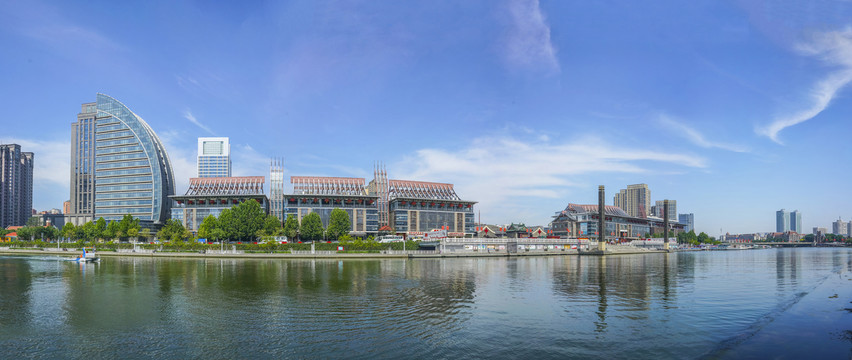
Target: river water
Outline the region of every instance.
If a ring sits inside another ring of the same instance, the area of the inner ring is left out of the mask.
[[[852,249],[807,248],[584,257],[573,256],[498,258],[342,260],[103,258],[100,264],[76,264],[54,256],[0,256],[0,358],[464,358],[830,358],[851,358],[852,342]]]

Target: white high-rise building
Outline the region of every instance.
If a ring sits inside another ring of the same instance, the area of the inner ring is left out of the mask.
[[[231,177],[231,165],[229,137],[200,137],[198,140],[198,156],[197,163],[198,177]]]
[[[614,196],[613,205],[619,207],[633,217],[644,218],[651,214],[651,197],[650,190],[647,184],[634,184],[632,185],[628,185],[627,189],[622,189]]]

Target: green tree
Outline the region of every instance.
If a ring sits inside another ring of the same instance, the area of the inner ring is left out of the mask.
[[[139,237],[143,238],[146,243],[151,236],[151,230],[152,229],[146,228],[139,230]]]
[[[135,243],[137,240],[138,242],[139,229],[135,227],[132,227],[127,230],[127,236],[133,239]]]
[[[236,221],[234,217],[232,209],[225,209],[219,216],[217,226],[218,229],[222,230],[222,239],[233,240],[237,238],[237,230]]]
[[[297,219],[296,219],[294,215],[290,214],[287,218],[283,228],[284,234],[291,242],[297,238],[299,231],[299,223]]]
[[[77,230],[74,224],[70,222],[67,222],[63,227],[61,231],[62,236],[66,238],[71,239],[76,238]]]
[[[206,217],[199,226],[198,230],[198,234],[199,238],[212,239],[214,230],[218,227],[218,220],[215,216],[211,214]]]
[[[302,219],[300,237],[304,239],[313,241],[322,239],[324,230],[322,222],[320,217],[316,212],[311,212]]]
[[[697,236],[697,241],[700,243],[706,243],[710,242],[710,238],[706,233],[702,232]],[[692,233],[694,236],[694,231]]]
[[[24,240],[29,241],[33,240],[33,239],[35,235],[35,227],[26,226],[20,228],[16,230],[18,240]]]
[[[249,241],[255,238],[257,231],[263,229],[264,221],[266,216],[258,202],[253,199],[250,199],[232,207],[233,218],[235,222],[234,227],[235,229],[234,238],[241,241]]]
[[[119,226],[118,222],[114,221],[110,221],[106,227],[106,230],[102,232],[102,236],[105,240],[109,240],[112,241],[118,236],[119,230]]]
[[[25,227],[35,227],[39,226],[39,220],[40,220],[38,216],[31,216],[27,221]]]
[[[103,239],[104,236],[107,229],[107,225],[105,219],[101,216],[95,223],[95,229],[94,238],[99,239]]]
[[[82,239],[88,241],[92,241],[97,237],[96,233],[97,233],[96,225],[90,221],[77,228],[77,238]]]
[[[343,235],[348,234],[351,229],[351,221],[348,213],[344,210],[335,207],[330,214],[329,223],[327,230],[327,238],[337,240]]]
[[[266,218],[263,224],[263,230],[262,228],[263,235],[268,236],[280,236],[283,232],[281,221],[274,215],[270,215],[266,217]]]
[[[53,226],[46,226],[48,227],[43,227],[42,233],[45,239],[56,240],[61,237],[61,231],[55,227]]]

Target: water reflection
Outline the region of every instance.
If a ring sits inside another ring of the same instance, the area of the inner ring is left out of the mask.
[[[850,250],[787,249],[760,251],[679,253],[593,257],[557,257],[388,260],[332,260],[107,258],[99,265],[44,261],[30,258],[0,258],[0,331],[0,346],[18,357],[37,351],[38,357],[60,357],[71,352],[106,358],[123,357],[214,358],[255,357],[474,357],[554,358],[577,357],[694,358],[712,352],[721,344],[734,348],[742,342],[728,340],[737,334],[754,333],[835,271],[852,270]],[[27,337],[22,329],[40,334]],[[42,339],[63,338],[59,342]]]
[[[0,296],[0,334],[6,334],[13,331],[18,331],[27,328],[31,319],[30,306],[30,293],[32,286],[32,276],[30,263],[24,259],[20,258],[5,258],[0,260],[0,292],[2,292],[2,296]]]

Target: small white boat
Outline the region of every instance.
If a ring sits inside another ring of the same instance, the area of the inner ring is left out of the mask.
[[[99,261],[99,259],[96,255],[94,249],[91,249],[83,248],[83,253],[73,260],[82,263],[95,262]]]

